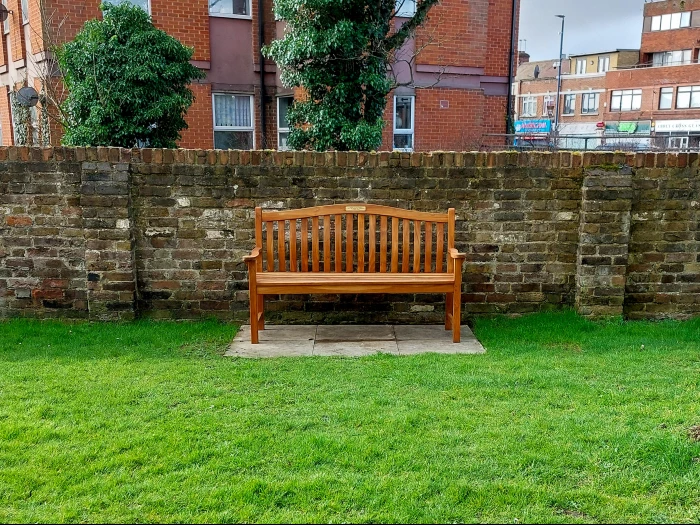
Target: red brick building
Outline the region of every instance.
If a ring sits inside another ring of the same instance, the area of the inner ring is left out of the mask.
[[[646,2],[640,50],[626,50],[569,57],[564,62],[560,103],[559,128],[550,132],[560,134],[559,145],[564,148],[587,149],[606,147],[641,149],[700,149],[700,0],[665,0]],[[525,63],[520,66],[516,79],[516,118],[526,122],[535,119],[555,120],[553,114],[557,72],[552,67],[556,60],[539,63]],[[549,113],[541,110],[547,101],[551,104]],[[535,78],[534,69],[539,64],[540,74]]]
[[[415,79],[414,85],[397,89],[388,100],[383,149],[432,150],[467,149],[477,144],[485,133],[505,133],[509,74],[513,33],[513,13],[519,12],[519,0],[444,0],[432,10],[429,21],[406,47],[406,54],[424,47],[410,69],[398,73]],[[207,73],[206,79],[191,86],[197,99],[187,114],[189,129],[183,132],[179,146],[189,148],[284,148],[287,130],[283,115],[294,94],[282,86],[275,64],[266,60],[261,68],[260,45],[282,36],[283,24],[275,21],[272,11],[273,0],[120,0],[140,5],[150,13],[155,25],[194,49],[193,63]],[[40,71],[47,66],[45,41],[65,41],[72,38],[87,20],[100,17],[100,0],[1,0],[11,12],[4,26],[0,59],[0,123],[3,145],[18,143],[9,94],[23,85],[30,85],[41,91]],[[50,141],[55,144],[60,141],[60,130],[52,125]],[[405,0],[403,8],[409,16],[415,8],[415,2]],[[27,142],[41,143],[44,135],[36,132]],[[34,109],[32,119],[35,130],[42,127]]]

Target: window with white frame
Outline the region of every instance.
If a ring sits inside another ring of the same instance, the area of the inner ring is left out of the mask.
[[[555,106],[555,97],[551,95],[545,95],[543,99],[543,111],[542,116],[550,116],[550,110],[552,113],[553,114]]]
[[[692,50],[688,49],[689,50],[670,51],[653,53],[653,66],[657,67],[675,65],[687,65],[692,63]]]
[[[251,18],[251,0],[209,0],[209,14],[213,16],[232,17],[240,17]]]
[[[396,0],[396,16],[401,17],[412,17],[416,12],[416,0]]]
[[[686,86],[684,87],[679,87],[677,92],[676,105],[676,109],[700,108],[700,86]]]
[[[604,57],[599,57],[598,60],[598,73],[604,73],[609,71],[610,69],[610,59],[609,55]]]
[[[394,121],[393,150],[413,151],[414,145],[414,126],[415,96],[394,96]]]
[[[636,90],[617,90],[612,92],[611,99],[611,111],[615,112],[640,110],[642,101],[642,92],[641,88]]]
[[[8,16],[3,23],[3,33],[7,35],[10,31],[10,17]],[[2,4],[6,9],[7,7],[7,0],[2,0]]]
[[[651,20],[651,31],[663,31],[690,27],[691,23],[691,12],[689,11],[676,13],[660,15],[658,16],[653,16]]]
[[[537,112],[537,98],[533,96],[528,96],[523,98],[522,107],[522,115],[520,116],[527,117],[532,117],[536,116]]]
[[[29,11],[28,0],[21,0],[22,22],[24,23],[28,23],[29,21]]]
[[[285,151],[289,149],[288,145],[288,141],[290,130],[290,126],[288,118],[288,109],[294,104],[294,97],[278,97],[278,104],[277,120],[278,130],[278,150]]]
[[[599,107],[599,93],[584,93],[582,96],[582,101],[581,114],[597,114]]]
[[[673,96],[674,88],[671,87],[661,88],[659,102],[659,110],[665,110],[672,109]]]
[[[117,5],[122,4],[131,4],[135,6],[139,7],[143,9],[150,14],[150,0],[110,0],[110,3]]]
[[[220,93],[213,95],[214,113],[214,139],[216,149],[234,149],[249,150],[254,148],[254,126],[253,97],[249,95],[228,94]]]
[[[563,115],[575,115],[576,99],[576,94],[565,94],[564,97],[564,104]]]
[[[579,75],[586,74],[587,70],[587,60],[583,59],[580,59],[576,61],[576,74]]]

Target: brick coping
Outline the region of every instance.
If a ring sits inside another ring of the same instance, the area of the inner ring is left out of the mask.
[[[241,150],[157,149],[150,148],[132,149],[105,147],[55,147],[33,148],[21,146],[0,147],[0,161],[37,162],[92,162],[201,165],[222,166],[312,167],[374,168],[379,167],[412,168],[461,168],[465,167],[488,168],[541,168],[548,169],[601,167],[611,171],[622,167],[643,168],[675,168],[698,167],[700,159],[700,153],[654,152],[650,153],[598,152],[516,152],[512,151],[492,152],[445,152],[439,151],[423,153],[385,152],[325,152],[260,150],[246,151]]]

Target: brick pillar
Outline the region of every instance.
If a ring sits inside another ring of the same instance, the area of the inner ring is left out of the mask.
[[[131,215],[130,181],[131,176],[128,162],[119,162],[119,150],[114,148],[80,148],[75,152],[82,157],[81,203],[83,213],[86,243],[87,297],[90,318],[98,320],[129,320],[135,317],[135,300],[136,284],[135,276],[133,222]]]
[[[577,258],[576,293],[576,308],[580,314],[591,317],[619,316],[623,314],[630,233],[631,210],[633,194],[632,185],[632,170],[626,167],[616,172],[594,169],[587,172],[584,178],[580,219],[580,239]]]

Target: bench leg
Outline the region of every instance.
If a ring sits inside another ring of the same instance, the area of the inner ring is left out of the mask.
[[[258,332],[259,328],[259,319],[258,315],[259,311],[259,302],[257,294],[250,296],[250,315],[251,337],[251,344],[258,344],[259,342]]]
[[[461,302],[462,280],[462,270],[461,259],[455,267],[455,284],[453,298],[453,307],[452,311],[453,313],[452,319],[453,339],[453,343],[460,343],[461,339]]]
[[[460,343],[461,339],[461,295],[458,291],[454,296],[453,303],[452,327],[453,333],[453,343]]]
[[[265,329],[265,324],[264,301],[264,295],[258,295],[258,307],[259,323],[259,327],[260,331]]]
[[[445,318],[445,330],[451,330],[452,328],[453,305],[454,295],[451,293],[446,294]]]

